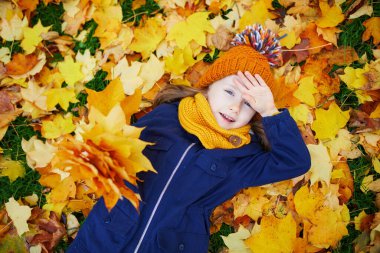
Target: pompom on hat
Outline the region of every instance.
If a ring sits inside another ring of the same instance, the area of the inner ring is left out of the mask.
[[[269,67],[272,66],[281,65],[282,59],[279,41],[274,33],[269,30],[265,29],[260,25],[247,26],[241,33],[235,35],[234,39],[231,42],[233,46],[212,64],[201,77],[194,86],[200,88],[204,88],[210,85],[210,84],[227,76],[235,74],[239,71],[248,71],[253,74],[259,74],[271,89],[274,84],[274,79]]]

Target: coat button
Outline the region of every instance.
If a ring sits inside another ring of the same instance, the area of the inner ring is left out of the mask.
[[[211,171],[215,172],[216,170],[216,166],[217,168],[216,164],[212,164],[212,166],[210,168]]]
[[[184,251],[185,246],[182,242],[181,245],[180,243],[178,247],[179,251]]]
[[[240,137],[233,135],[231,135],[228,139],[229,142],[236,147],[240,145],[242,141]]]
[[[108,224],[111,222],[111,218],[109,217],[108,217],[104,219],[104,221],[107,225]]]

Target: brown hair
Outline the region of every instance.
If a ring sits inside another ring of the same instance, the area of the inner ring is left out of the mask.
[[[153,101],[153,108],[161,104],[165,103],[169,103],[179,101],[183,98],[193,96],[200,92],[206,94],[208,88],[196,88],[188,86],[182,85],[174,85],[168,84],[157,94]],[[261,117],[257,112],[250,123],[252,131],[258,136],[261,144],[264,150],[269,151],[270,149],[270,144],[265,133],[261,120]]]

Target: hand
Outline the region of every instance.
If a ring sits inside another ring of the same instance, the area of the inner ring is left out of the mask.
[[[250,72],[246,71],[244,74],[239,70],[237,74],[238,78],[234,79],[235,84],[243,95],[243,99],[245,99],[255,111],[259,113],[263,117],[272,115],[279,112],[276,107],[274,103],[273,95],[270,89],[260,75],[256,73],[253,77]]]

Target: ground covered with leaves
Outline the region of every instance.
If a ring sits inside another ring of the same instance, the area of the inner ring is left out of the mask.
[[[114,0],[16,0],[0,1],[0,252],[62,252],[67,248],[98,198],[102,195],[109,210],[122,196],[138,207],[139,199],[123,182],[136,185],[138,172],[155,170],[141,152],[148,144],[139,139],[141,131],[130,124],[150,110],[151,102],[157,92],[168,83],[193,85],[209,65],[229,48],[234,33],[242,31],[247,25],[258,23],[270,29],[281,37],[283,65],[273,69],[276,82],[273,92],[277,108],[288,108],[298,125],[312,158],[312,166],[307,174],[298,178],[264,186],[245,189],[215,209],[211,218],[210,252],[380,252],[380,164],[379,160],[380,130],[380,3],[375,1],[355,0],[346,1],[242,0],[135,0],[118,1]]]

